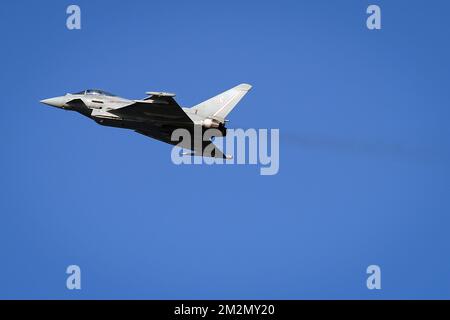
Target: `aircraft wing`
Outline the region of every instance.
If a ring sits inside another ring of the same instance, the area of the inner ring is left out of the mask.
[[[174,145],[178,144],[178,142],[176,141],[172,141],[171,138],[171,132],[166,131],[157,129],[155,128],[156,129],[136,130],[134,131],[138,133],[157,140],[162,141],[166,143]]]
[[[224,154],[216,145],[214,145],[212,141],[204,141],[201,150],[198,150],[194,149],[193,151],[194,155],[206,157],[220,158],[223,159],[230,159],[233,157]]]
[[[153,95],[143,100],[136,100],[131,104],[124,107],[107,111],[124,118],[131,118],[144,121],[153,122],[166,122],[174,124],[181,124],[185,125],[188,124],[192,125],[194,123],[173,98],[172,96],[157,96]]]

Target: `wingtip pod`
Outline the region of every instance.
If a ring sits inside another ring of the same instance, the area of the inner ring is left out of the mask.
[[[204,155],[200,153],[196,153],[192,151],[182,151],[181,154],[183,156],[204,156]],[[219,153],[218,158],[223,157],[223,159],[228,160],[234,159],[232,155],[222,154],[222,156],[221,157]],[[211,157],[216,157],[216,154],[213,156]]]

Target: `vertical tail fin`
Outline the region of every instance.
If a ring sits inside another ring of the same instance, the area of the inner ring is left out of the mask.
[[[228,90],[195,106],[191,108],[194,111],[201,116],[213,118],[222,121],[224,121],[226,117],[233,109],[243,97],[252,87],[251,85],[247,84],[241,84]]]

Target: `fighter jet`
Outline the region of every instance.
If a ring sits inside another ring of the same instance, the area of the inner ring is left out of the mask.
[[[215,146],[207,148],[211,152],[204,153],[205,148],[212,144],[212,138],[204,142],[203,133],[208,129],[214,128],[221,134],[216,136],[226,136],[226,117],[251,88],[250,84],[240,84],[220,94],[192,107],[182,107],[174,100],[175,94],[164,92],[146,92],[146,97],[140,100],[131,100],[117,96],[102,90],[86,90],[57,97],[41,100],[40,103],[66,110],[75,111],[93,120],[101,125],[122,128],[130,129],[145,136],[190,150],[189,154],[194,155],[230,159],[220,149]],[[177,140],[172,142],[172,134],[175,130],[180,128],[188,130],[192,137],[191,141]],[[195,134],[200,129],[201,135]]]

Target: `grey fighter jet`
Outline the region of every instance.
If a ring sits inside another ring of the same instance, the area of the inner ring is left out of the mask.
[[[248,84],[241,84],[190,108],[180,107],[174,98],[176,94],[164,92],[146,92],[147,96],[141,100],[131,100],[120,97],[101,90],[87,90],[62,96],[42,100],[41,103],[66,110],[76,111],[92,119],[101,125],[131,129],[140,134],[174,145],[187,149],[192,150],[191,155],[207,156],[227,159],[229,157],[216,147],[209,147],[210,152],[204,153],[205,148],[213,143],[210,138],[203,141],[203,134],[207,129],[214,128],[222,136],[226,136],[226,117],[243,97],[252,87]],[[172,133],[179,128],[187,129],[193,138],[189,141],[177,140],[172,142]],[[200,129],[201,135],[194,134]]]

